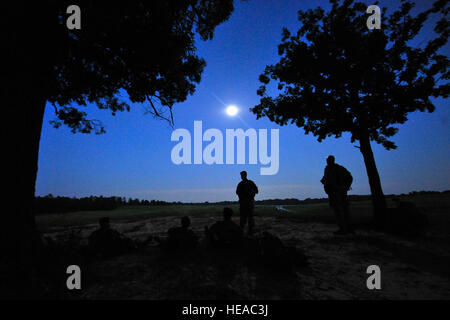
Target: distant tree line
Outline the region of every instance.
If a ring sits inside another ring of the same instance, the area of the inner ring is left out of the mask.
[[[41,197],[36,197],[34,201],[36,212],[38,214],[64,213],[78,211],[112,210],[122,206],[136,206],[189,205],[220,205],[224,206],[233,205],[238,205],[237,201],[208,202],[184,203],[179,201],[175,202],[169,202],[158,200],[153,200],[137,199],[113,196],[109,197],[97,196],[83,197],[83,198],[55,196],[51,194]],[[255,201],[255,205],[304,205],[328,202],[328,198],[308,198],[301,200],[294,198],[286,199],[273,199],[259,200]],[[407,194],[401,194],[398,196],[413,196],[439,194],[450,194],[450,189],[442,192],[436,191],[413,191]],[[349,195],[349,200],[353,202],[362,201],[370,201],[371,195]],[[387,197],[393,197],[398,195],[387,195]]]
[[[129,205],[136,206],[144,205],[148,206],[153,205],[166,205],[172,203],[156,200],[144,200],[114,196],[109,197],[99,196],[81,197],[83,198],[56,196],[56,197],[51,194],[41,197],[35,197],[34,202],[35,209],[37,214],[64,213],[78,211],[110,210],[123,206]]]

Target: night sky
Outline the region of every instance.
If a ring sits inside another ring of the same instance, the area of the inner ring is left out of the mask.
[[[152,200],[181,201],[186,202],[236,200],[235,188],[240,179],[239,172],[247,169],[249,177],[259,186],[260,193],[255,199],[282,198],[313,198],[326,196],[320,183],[327,155],[334,154],[337,162],[350,170],[354,178],[351,194],[370,194],[369,185],[362,156],[346,133],[340,139],[330,138],[320,143],[311,135],[305,135],[302,129],[292,126],[279,127],[265,119],[258,120],[248,109],[259,103],[256,91],[260,84],[258,78],[266,65],[278,62],[277,46],[281,40],[281,30],[283,26],[294,32],[298,29],[297,10],[320,6],[327,8],[328,1],[254,1],[236,2],[236,7],[230,19],[217,27],[213,40],[207,42],[197,41],[198,55],[204,58],[207,64],[196,92],[184,102],[174,106],[175,128],[186,128],[193,133],[193,120],[202,120],[204,129],[217,128],[225,134],[225,129],[248,128],[263,129],[280,128],[280,168],[276,175],[260,175],[260,165],[174,165],[171,160],[171,150],[177,144],[170,139],[173,129],[165,122],[144,114],[144,105],[134,104],[131,111],[119,113],[114,117],[108,111],[98,110],[95,106],[81,107],[92,118],[102,120],[108,133],[101,135],[72,134],[66,126],[55,130],[48,122],[56,117],[51,106],[47,105],[41,140],[36,195],[50,194],[65,196],[113,195]],[[393,139],[399,149],[387,151],[377,144],[372,144],[385,194],[410,192],[416,190],[450,190],[449,149],[449,101],[435,100],[436,109],[434,113],[413,113]],[[239,117],[230,117],[225,114],[225,105],[234,104],[240,109]],[[392,2],[381,1],[381,5],[393,8]],[[448,56],[448,44],[444,51]]]

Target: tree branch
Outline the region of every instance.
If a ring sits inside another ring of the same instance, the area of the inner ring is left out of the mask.
[[[173,128],[174,126],[174,121],[173,117],[172,106],[168,106],[170,114],[170,119],[165,117],[159,113],[152,100],[152,97],[148,95],[146,95],[147,99],[149,102],[152,108],[153,112],[151,110],[147,109],[145,112],[145,114],[149,113],[154,115],[154,116],[162,119],[168,122],[171,127]],[[160,98],[159,98],[160,100],[162,99]]]

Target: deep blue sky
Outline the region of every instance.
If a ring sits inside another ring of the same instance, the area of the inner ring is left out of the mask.
[[[304,134],[303,130],[293,126],[279,127],[264,119],[259,120],[247,110],[260,102],[256,93],[259,84],[258,77],[267,64],[278,62],[277,46],[281,39],[281,30],[283,25],[292,31],[298,30],[297,10],[320,5],[327,7],[327,1],[252,1],[238,2],[230,20],[217,27],[213,41],[198,42],[198,54],[208,62],[201,80],[194,95],[174,107],[175,128],[185,128],[193,132],[193,120],[203,120],[203,129],[218,128],[225,134],[225,129],[244,128],[280,128],[280,166],[278,174],[270,176],[259,175],[260,165],[174,165],[171,160],[171,150],[176,143],[170,140],[172,129],[164,122],[145,115],[143,105],[135,104],[130,112],[120,113],[114,117],[108,112],[89,105],[86,110],[91,118],[99,119],[105,124],[107,133],[103,135],[72,134],[68,128],[54,129],[49,123],[55,116],[52,108],[47,106],[41,140],[36,195],[48,194],[70,196],[111,195],[172,201],[207,201],[236,200],[235,189],[241,170],[247,170],[250,178],[261,188],[257,199],[325,197],[320,181],[327,156],[334,153],[337,162],[347,167],[354,177],[352,194],[369,194],[369,188],[362,155],[351,143],[348,134],[339,139],[330,138],[319,144],[313,136]],[[437,100],[435,113],[411,113],[408,122],[400,127],[400,131],[393,139],[398,146],[397,150],[387,151],[373,143],[374,152],[385,193],[404,193],[416,190],[450,190],[449,149],[449,101]],[[240,117],[228,117],[224,112],[224,107],[217,97],[226,104],[234,104],[240,108]],[[382,0],[381,5],[393,6]]]

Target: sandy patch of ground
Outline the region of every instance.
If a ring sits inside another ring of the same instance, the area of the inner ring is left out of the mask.
[[[142,250],[107,260],[92,262],[88,267],[86,285],[77,298],[96,299],[300,299],[450,299],[450,257],[449,246],[436,246],[436,239],[410,240],[367,230],[358,230],[355,236],[334,236],[335,225],[320,223],[297,223],[283,217],[256,217],[257,232],[268,231],[282,239],[285,244],[302,249],[310,261],[309,267],[299,268],[291,273],[283,274],[251,262],[244,254],[211,253],[200,249],[191,254],[179,256],[162,255],[158,247],[151,244]],[[144,220],[114,224],[119,231],[134,239],[142,240],[151,235],[164,236],[168,228],[179,225],[179,217],[157,217]],[[378,265],[381,269],[381,290],[368,290],[366,286],[367,275],[366,270],[369,265]],[[96,225],[87,225],[82,228],[54,229],[47,234],[56,237],[63,233],[78,232],[84,240],[95,229]],[[205,226],[213,223],[215,219],[208,217],[192,217],[193,230],[201,236]]]

